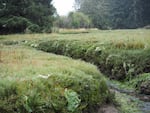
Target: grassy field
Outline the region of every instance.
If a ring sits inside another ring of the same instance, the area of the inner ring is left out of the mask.
[[[1,78],[5,78],[7,77],[11,79],[24,79],[32,77],[36,77],[41,74],[42,75],[55,74],[72,73],[76,72],[77,73],[83,73],[91,75],[95,75],[99,74],[95,66],[88,64],[82,61],[78,61],[70,59],[70,58],[52,54],[45,53],[37,50],[26,47],[18,46],[4,46],[0,49],[1,55]],[[70,67],[70,69],[67,68]],[[56,70],[60,69],[59,70],[59,71]]]
[[[77,112],[80,113],[83,109],[85,110],[90,108],[94,111],[91,107],[96,105],[98,106],[106,102],[107,99],[109,99],[108,89],[105,83],[105,80],[96,67],[91,64],[78,60],[74,60],[70,58],[52,54],[42,52],[31,48],[18,45],[6,45],[8,46],[3,45],[0,49],[0,91],[0,109],[1,113],[10,113],[19,112],[23,113],[32,112],[38,113],[42,112],[47,113],[50,109],[50,113],[54,113],[58,112],[65,113]]]
[[[108,42],[115,42],[113,43],[120,42],[140,42],[149,45],[150,41],[150,30],[143,29],[139,29],[135,30],[90,30],[86,31],[89,33],[82,33],[82,29],[80,33],[78,30],[78,33],[74,34],[75,33],[69,33],[68,34],[67,29],[63,35],[63,31],[58,32],[60,33],[44,34],[25,34],[19,35],[21,34],[11,35],[2,35],[0,36],[0,40],[48,40],[46,39],[54,40],[52,39],[62,40],[66,39],[67,40],[73,40],[90,41],[98,41],[103,43]],[[71,31],[73,32],[73,30]]]
[[[39,48],[41,43],[45,50],[49,46],[50,52],[51,52],[68,56],[75,58],[79,58],[88,61],[97,65],[104,64],[111,65],[103,69],[112,68],[112,64],[115,64],[114,70],[111,70],[111,74],[113,71],[113,76],[117,75],[121,69],[116,66],[126,66],[126,68],[130,67],[126,73],[130,75],[133,71],[133,66],[129,64],[128,59],[135,58],[134,55],[145,54],[145,58],[141,55],[137,58],[139,63],[139,58],[142,59],[141,64],[140,71],[149,68],[149,62],[144,69],[142,68],[145,62],[149,61],[149,54],[148,54],[150,47],[150,30],[141,29],[133,30],[108,30],[104,31],[93,29],[88,31],[83,30],[79,31],[69,30],[60,30],[59,33],[45,34],[26,34],[4,35],[0,36],[0,95],[0,110],[4,113],[20,112],[22,113],[31,112],[35,112],[39,113],[42,112],[47,113],[49,109],[51,112],[50,113],[62,112],[60,113],[84,113],[87,109],[94,113],[93,106],[98,105],[105,104],[109,101],[113,101],[114,97],[109,92],[104,79],[103,75],[98,71],[97,67],[89,63],[79,60],[74,60],[71,58],[43,52],[33,48]],[[122,102],[118,102],[125,107],[120,110],[123,113],[127,113],[132,110],[135,113],[139,112],[138,111],[134,104],[132,107],[125,103],[130,100],[127,100],[121,96],[117,96]],[[74,100],[70,100],[71,93],[73,94]],[[121,58],[117,56],[113,56],[112,54],[122,55]],[[99,58],[101,51],[105,53],[100,56]],[[133,81],[136,86],[136,79],[131,81]],[[84,55],[84,51],[80,51],[82,47],[82,50],[86,50]],[[136,68],[134,69],[138,69],[139,64],[138,63]],[[123,60],[127,60],[126,65]],[[150,78],[146,75],[145,79]],[[50,44],[47,46],[45,42]],[[70,48],[65,48],[70,45]],[[127,57],[122,57],[122,56],[127,55]],[[107,63],[102,61],[107,61]],[[108,70],[108,74],[110,73]]]

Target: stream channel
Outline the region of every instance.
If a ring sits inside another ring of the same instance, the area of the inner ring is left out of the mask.
[[[137,95],[136,91],[123,89],[120,89],[119,86],[109,81],[108,80],[107,84],[109,87],[111,89],[117,92],[129,95],[131,98],[130,99],[134,101],[136,100],[138,102],[138,106],[142,113],[150,113],[150,95],[138,94]]]

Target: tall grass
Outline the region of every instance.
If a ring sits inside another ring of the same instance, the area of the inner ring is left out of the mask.
[[[26,34],[4,35],[0,35],[0,106],[0,112],[5,113],[14,113],[12,112],[25,113],[29,112],[38,113],[59,113],[68,113],[72,112],[76,113],[87,112],[96,112],[95,107],[108,102],[113,101],[113,97],[108,90],[108,89],[102,76],[99,72],[96,67],[88,63],[86,63],[80,60],[73,60],[70,58],[42,52],[31,48],[22,46],[22,45],[26,45],[34,47],[37,47],[39,43],[47,42],[48,46],[44,45],[44,50],[48,52],[54,52],[58,54],[63,54],[75,58],[82,58],[82,59],[92,63],[94,62],[102,71],[109,71],[105,74],[113,73],[111,77],[115,76],[122,77],[122,75],[127,74],[132,75],[135,71],[142,72],[148,72],[150,68],[149,67],[150,30],[139,29],[137,30],[108,30],[104,31],[98,30],[88,30],[88,33],[82,33],[82,30],[64,30],[59,33],[45,34]],[[127,105],[128,100],[125,100],[118,96],[122,106],[123,112],[130,112],[135,110],[130,105],[129,109]],[[132,81],[135,85],[138,78]],[[69,98],[72,94],[73,98]],[[75,102],[71,100],[75,98]],[[140,81],[144,79],[140,79]],[[134,65],[139,64],[141,65]]]
[[[35,50],[30,48],[17,45],[11,45],[7,46],[3,45],[3,48],[0,48],[1,54],[0,73],[0,112],[5,113],[16,113],[14,112],[29,113],[33,112],[36,113],[59,113],[57,112],[65,113],[69,113],[73,112],[78,113],[82,113],[83,110],[91,109],[92,112],[97,111],[94,109],[92,109],[92,106],[99,106],[104,103],[108,101],[110,97],[110,92],[109,92],[102,74],[98,71],[96,67],[91,64],[78,60],[74,60],[66,57],[50,54]],[[74,96],[71,99],[70,96]],[[74,97],[74,101],[71,101]],[[67,96],[65,95],[67,91]],[[79,103],[74,103],[75,101]]]
[[[55,39],[60,40],[73,40],[88,41],[92,42],[93,41],[98,41],[103,43],[107,42],[108,43],[112,42],[116,43],[121,41],[122,42],[141,42],[145,44],[149,47],[150,39],[150,30],[140,29],[136,29],[138,30],[89,30],[88,29],[89,33],[79,34],[61,34],[57,33],[47,34],[24,34],[6,35],[1,35],[0,38],[1,42],[5,40],[33,40],[45,40],[49,39],[51,40]],[[80,32],[80,30],[70,30],[73,32]],[[70,31],[69,29],[68,32]]]
[[[38,46],[37,48],[46,52],[50,52],[54,53],[68,56],[73,58],[80,59],[93,63],[98,66],[101,71],[102,72],[111,78],[116,79],[122,81],[126,79],[128,80],[134,76],[136,76],[140,73],[150,72],[149,63],[150,58],[149,56],[150,54],[149,49],[145,49],[144,46],[144,44],[140,43],[134,43],[128,44],[123,46],[124,43],[114,45],[114,43],[109,43],[91,42],[72,41],[64,40],[51,40],[49,41],[45,41],[39,42]]]

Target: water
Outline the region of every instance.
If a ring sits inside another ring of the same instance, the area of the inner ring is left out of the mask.
[[[150,95],[148,95],[136,94],[135,91],[131,90],[121,89],[115,84],[110,82],[109,80],[107,83],[110,88],[111,89],[112,89],[121,93],[124,93],[133,97],[132,99],[135,100],[140,100],[138,102],[138,106],[143,113],[150,113]]]
[[[139,107],[143,113],[150,113],[150,102],[141,102],[143,103],[139,104]]]

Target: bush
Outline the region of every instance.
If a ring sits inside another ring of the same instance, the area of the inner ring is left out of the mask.
[[[26,18],[13,16],[14,17],[11,17],[7,19],[3,18],[5,19],[1,19],[0,26],[1,29],[0,34],[5,34],[8,33],[6,34],[13,33],[23,33],[27,27],[31,24],[29,20],[27,19]]]
[[[39,26],[35,24],[31,24],[31,25],[27,27],[25,32],[28,33],[36,33],[40,32],[40,27]]]

